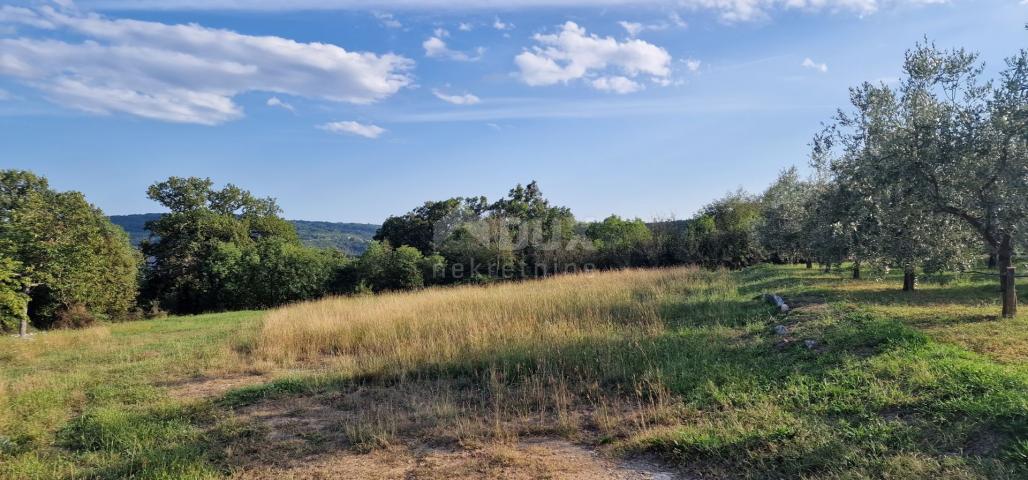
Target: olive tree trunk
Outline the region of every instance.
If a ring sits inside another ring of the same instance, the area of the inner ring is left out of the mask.
[[[904,271],[903,284],[903,291],[910,292],[915,291],[916,287],[916,272],[912,269],[909,268]]]
[[[1016,317],[1017,303],[1015,275],[1016,271],[1013,265],[1013,253],[1012,240],[1010,235],[1004,235],[999,248],[998,255],[998,264],[1002,297],[1002,316],[1008,318]]]

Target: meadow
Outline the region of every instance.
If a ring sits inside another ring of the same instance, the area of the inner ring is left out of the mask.
[[[759,266],[736,272],[678,268],[603,272],[480,287],[431,288],[421,291],[323,299],[270,310],[169,318],[39,334],[30,340],[0,338],[0,478],[811,478],[1024,478],[1028,473],[1028,315],[1000,320],[995,285],[976,277],[953,277],[945,284],[923,283],[916,292],[899,292],[899,278],[852,280],[846,271],[829,273],[790,266]],[[794,310],[784,315],[758,298],[767,291],[783,294]]]

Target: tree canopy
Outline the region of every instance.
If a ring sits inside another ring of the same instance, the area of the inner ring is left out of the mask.
[[[100,210],[90,205],[79,192],[55,192],[43,178],[25,171],[3,170],[0,174],[0,264],[3,304],[8,318],[13,315],[10,311],[26,307],[35,326],[44,327],[51,325],[62,312],[74,307],[87,309],[90,313],[105,318],[118,318],[126,315],[135,304],[140,256],[130,244],[126,234],[107,219]]]

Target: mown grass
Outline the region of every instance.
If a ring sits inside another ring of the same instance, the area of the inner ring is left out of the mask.
[[[79,331],[42,332],[29,340],[0,338],[0,478],[153,478],[215,478],[221,474],[211,459],[198,418],[214,414],[168,398],[165,383],[202,374],[237,371],[246,365],[233,350],[233,338],[257,320],[257,312],[240,312],[106,325]]]
[[[339,417],[340,442],[311,437],[321,451],[365,452],[398,444],[454,445],[463,448],[533,436],[561,436],[618,454],[653,453],[687,474],[717,478],[1027,478],[1028,466],[1028,316],[998,320],[998,295],[986,281],[959,280],[944,286],[925,283],[917,293],[898,293],[898,279],[852,281],[844,273],[827,274],[800,268],[763,266],[736,273],[678,269],[614,272],[505,285],[326,300],[282,308],[255,321],[255,314],[232,314],[110,326],[106,329],[50,334],[31,342],[1,341],[0,477],[201,478],[244,472],[267,457],[239,453],[276,447],[267,430],[241,414],[253,405],[293,399],[327,398],[334,408],[359,414]],[[170,379],[243,370],[250,364],[275,370],[316,369],[316,374],[295,374],[205,400],[172,399],[160,385]],[[753,297],[764,292],[782,293],[800,309],[781,316]],[[773,332],[778,324],[787,327],[786,336]]]

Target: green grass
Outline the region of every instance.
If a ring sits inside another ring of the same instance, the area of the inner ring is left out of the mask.
[[[472,352],[438,356],[417,350],[402,362],[369,363],[366,370],[322,358],[316,374],[287,374],[265,384],[239,388],[209,400],[173,399],[164,385],[177,379],[242,371],[261,359],[258,313],[235,313],[118,324],[88,331],[48,333],[28,342],[0,339],[0,478],[217,478],[238,470],[225,453],[266,440],[265,433],[235,416],[244,407],[273,399],[328,395],[360,388],[413,391],[422,404],[446,386],[433,411],[481,415],[484,424],[493,410],[532,417],[547,425],[564,422],[568,412],[583,411],[587,419],[547,430],[624,454],[651,453],[697,476],[720,478],[1011,478],[1028,478],[1028,315],[1000,320],[996,288],[984,280],[957,279],[946,285],[924,284],[914,293],[899,292],[899,278],[852,281],[846,272],[826,274],[797,267],[761,266],[737,273],[705,272],[674,274],[675,285],[641,285],[647,275],[628,276],[627,296],[610,296],[589,316],[612,319],[614,327],[593,330],[581,325],[578,333],[536,344],[526,322],[523,342],[492,343],[481,339]],[[344,425],[346,431],[370,435],[387,430],[393,442],[412,438],[438,440],[431,431],[379,425]],[[763,292],[779,292],[802,308],[785,317],[753,298]],[[345,345],[353,351],[392,354],[383,340],[362,329],[375,343]],[[449,431],[462,414],[439,415],[426,419],[441,431]],[[285,357],[275,360],[282,371],[311,364]],[[532,397],[533,388],[553,398],[566,391],[567,402]],[[378,408],[392,400],[402,412],[402,400],[371,395]],[[516,436],[544,430],[507,426]],[[353,442],[356,450],[375,449],[376,442]],[[789,327],[785,338],[772,332],[775,324]],[[606,406],[620,401],[620,414],[606,413]],[[659,326],[642,322],[653,311]],[[625,301],[652,306],[640,311]]]
[[[217,412],[170,398],[162,384],[202,374],[236,368],[237,361],[231,347],[233,338],[259,318],[255,312],[238,312],[107,325],[83,331],[44,332],[27,341],[11,338],[0,340],[0,478],[123,478],[136,475],[141,478],[207,478],[221,475],[206,447],[199,419]]]

